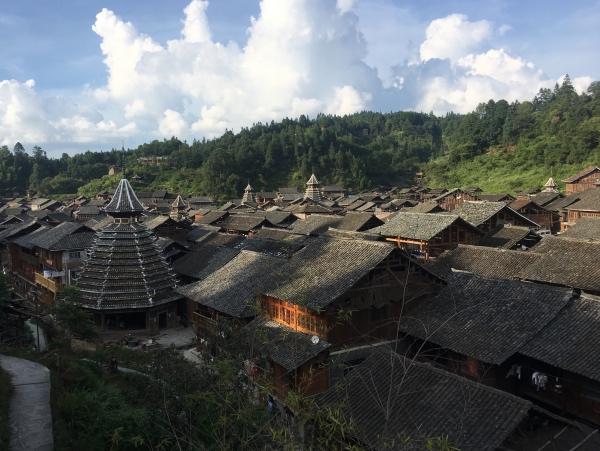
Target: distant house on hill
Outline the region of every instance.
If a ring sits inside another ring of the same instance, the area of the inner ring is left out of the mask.
[[[122,172],[122,168],[119,166],[115,165],[111,165],[109,168],[108,173],[109,176],[113,176],[118,174]]]
[[[585,191],[591,188],[596,188],[600,187],[600,167],[596,166],[590,166],[577,174],[562,181],[565,183],[565,190],[567,194]]]
[[[475,200],[479,200],[474,195],[458,188],[454,188],[454,189],[447,191],[436,197],[432,200],[436,202],[443,210],[448,211],[452,211],[460,205],[461,205],[466,201]]]

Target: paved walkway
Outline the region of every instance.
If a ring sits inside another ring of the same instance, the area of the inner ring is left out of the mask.
[[[42,365],[31,361],[4,355],[0,355],[0,366],[11,375],[13,387],[9,419],[11,435],[10,451],[52,451],[53,447],[52,415],[50,404],[50,371]]]

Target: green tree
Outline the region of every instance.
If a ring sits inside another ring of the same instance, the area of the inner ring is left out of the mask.
[[[86,339],[90,339],[96,336],[95,326],[90,313],[81,308],[78,302],[80,298],[80,292],[75,286],[66,286],[57,295],[53,311],[57,322],[65,330],[65,338],[70,339],[72,335],[77,338]]]

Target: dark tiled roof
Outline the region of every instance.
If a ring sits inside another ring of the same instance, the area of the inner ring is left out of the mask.
[[[277,240],[285,240],[294,241],[302,239],[302,236],[293,233],[292,231],[278,228],[261,227],[254,235],[255,238]]]
[[[264,225],[272,225],[266,218],[258,216],[235,214],[231,214],[217,224],[221,229],[236,231],[245,233],[258,228]]]
[[[589,166],[580,172],[576,174],[575,175],[563,180],[564,183],[574,183],[578,181],[580,179],[596,171],[600,171],[600,168],[596,166]]]
[[[506,194],[493,194],[481,193],[476,195],[478,199],[493,202],[507,201],[513,199],[514,199],[511,195],[504,193]]]
[[[438,202],[448,196],[456,193],[459,194],[463,193],[463,191],[459,188],[454,188],[447,191],[445,191],[431,200]]]
[[[568,228],[567,231],[563,232],[561,236],[565,237],[581,239],[589,239],[600,240],[600,217],[584,217],[579,219],[578,219],[576,224]]]
[[[96,215],[100,213],[100,209],[96,206],[84,205],[78,208],[76,214],[79,215]]]
[[[559,212],[561,211],[570,205],[576,202],[580,199],[580,193],[573,193],[565,197],[560,197],[546,204],[545,208],[549,210]]]
[[[71,222],[65,222],[49,229],[44,233],[38,235],[30,240],[31,245],[37,247],[48,250],[57,250],[54,246],[69,236],[81,230],[89,230],[85,226],[79,223]],[[63,245],[67,245],[66,240]]]
[[[541,254],[514,250],[502,249],[481,246],[459,245],[456,249],[444,252],[437,260],[428,263],[426,267],[431,271],[443,278],[446,279],[451,275],[452,269],[470,272],[481,276],[505,279],[518,278],[522,270],[541,258]]]
[[[280,240],[264,239],[253,237],[251,239],[247,239],[240,244],[241,249],[246,250],[263,253],[277,257],[289,257],[304,246],[304,240]],[[299,236],[297,237],[301,238],[303,237]]]
[[[323,215],[313,214],[304,219],[296,221],[291,227],[291,229],[294,233],[306,235],[318,234],[324,232],[331,226],[333,226],[339,222],[341,218],[340,216],[328,215]]]
[[[597,349],[600,342],[600,299],[583,297],[573,301],[551,322],[537,335],[521,349],[521,353],[554,366],[589,378],[600,382],[600,354]]]
[[[533,199],[525,198],[521,198],[513,200],[509,205],[513,210],[517,211],[531,204],[534,208],[537,207],[537,209],[544,210],[544,208],[537,204]]]
[[[254,349],[270,358],[271,360],[289,371],[293,371],[325,351],[330,348],[331,344],[324,340],[320,340],[313,342],[310,335],[294,331],[274,321],[259,317],[254,320],[244,328],[244,332],[251,342]]]
[[[523,240],[531,233],[531,229],[527,227],[515,226],[509,226],[505,225],[492,235],[482,238],[479,244],[482,246],[495,247],[507,249],[513,249],[519,242]]]
[[[454,273],[449,285],[443,289],[437,297],[414,302],[405,307],[403,319],[400,326],[403,332],[434,343],[442,347],[487,363],[500,364],[513,355],[551,321],[573,296],[571,289],[527,282],[490,279],[463,273]]]
[[[197,226],[193,226],[191,230],[186,234],[186,239],[189,241],[197,242],[201,241],[210,235],[216,233],[220,230],[219,227],[216,227],[204,225]]]
[[[336,224],[331,226],[337,229],[349,231],[360,231],[376,227],[383,224],[383,222],[371,213],[367,213],[349,212],[340,220]]]
[[[578,193],[579,200],[571,204],[566,207],[568,209],[588,211],[600,211],[600,188],[592,188],[588,190]]]
[[[174,272],[161,253],[156,243],[156,236],[140,222],[110,224],[97,232],[94,242],[85,259],[77,282],[81,295],[80,303],[90,309],[101,310],[143,309],[170,302],[180,298],[173,290],[177,282]]]
[[[582,240],[551,236],[546,236],[530,250],[543,256],[525,268],[520,272],[519,278],[572,287],[593,292],[600,293],[600,266],[599,262],[600,250],[600,241]]]
[[[112,223],[113,223],[113,218],[109,216],[104,216],[104,217],[93,219],[86,222],[85,225],[89,227],[94,230],[99,230],[108,225]]]
[[[47,231],[52,229],[48,226],[42,226],[35,230],[12,240],[12,242],[21,247],[29,249],[32,249],[34,246],[31,241],[40,236],[43,236]]]
[[[372,230],[373,233],[377,233],[387,237],[400,237],[410,239],[429,240],[441,233],[456,222],[462,223],[465,227],[474,228],[458,216],[453,214],[439,213],[441,214],[419,213],[401,211],[383,225]]]
[[[498,213],[503,210],[516,216],[521,218],[521,220],[533,226],[538,226],[537,224],[507,206],[505,202],[472,201],[467,201],[462,204],[453,211],[453,213],[459,216],[473,225],[478,227]]]
[[[413,451],[428,449],[427,441],[435,437],[448,437],[449,445],[463,451],[489,451],[498,449],[527,415],[531,407],[531,402],[428,365],[410,360],[387,349],[375,350],[364,362],[355,368],[338,384],[325,393],[317,397],[317,404],[322,407],[328,406],[340,410],[344,418],[354,426],[356,438],[370,449],[388,449]]]
[[[286,279],[265,293],[270,296],[308,307],[313,310],[319,310],[325,308],[349,290],[364,276],[394,251],[395,247],[389,243],[369,241],[326,238],[322,237],[309,242],[306,247],[295,253],[285,266],[279,269]]]
[[[242,251],[241,253],[202,280],[178,288],[177,291],[182,295],[200,304],[231,316],[238,318],[252,317],[256,315],[256,301],[257,295],[273,284],[276,278],[275,273],[280,271],[283,261],[278,258],[261,253],[246,251]]]
[[[130,213],[134,214],[138,213],[142,213],[144,209],[141,203],[138,199],[132,187],[126,179],[122,179],[119,183],[111,200],[106,206],[104,210],[108,213]]]
[[[288,206],[288,207],[285,209],[294,213],[317,214],[325,214],[332,213],[332,210],[316,202],[306,199],[304,201],[298,204]]]
[[[417,213],[433,213],[443,211],[443,210],[436,201],[425,201],[418,204],[412,207],[408,207],[406,211]]]
[[[45,210],[31,211],[27,212],[26,215],[35,218],[49,222],[57,223],[69,221],[71,220],[71,216],[62,212],[56,212],[43,209]]]
[[[94,241],[95,233],[90,231],[89,233],[84,231],[68,235],[56,242],[52,245],[51,250],[59,251],[60,250],[85,250],[91,247]]]
[[[365,201],[361,199],[356,199],[358,200],[355,200],[351,203],[347,205],[345,205],[345,209],[348,211],[351,211],[356,209],[367,203]]]
[[[293,222],[298,218],[289,212],[283,211],[268,211],[264,212],[259,212],[255,213],[259,216],[264,216],[271,224],[275,225],[279,225],[283,223],[289,223]]]
[[[199,224],[213,224],[227,216],[229,214],[225,211],[210,211],[197,221],[195,221]]]
[[[30,229],[38,228],[40,225],[36,220],[28,220],[30,221],[25,221],[10,225],[10,226],[5,229],[0,231],[0,241],[8,239],[21,233],[25,233]]]
[[[239,254],[240,250],[232,248],[217,246],[205,245],[179,258],[173,265],[176,272],[185,276],[200,280],[206,277],[222,267],[232,259]]]
[[[108,201],[104,199],[93,199],[84,204],[90,206],[103,207]]]
[[[163,215],[158,215],[154,216],[150,216],[145,218],[144,220],[144,224],[148,230],[153,230],[162,225],[168,222],[175,222],[170,217]]]
[[[245,241],[246,237],[238,234],[214,233],[202,240],[202,244],[218,246],[235,247],[239,245],[244,241]]]
[[[376,205],[374,202],[366,202],[366,203],[355,209],[355,211],[360,212],[368,211],[369,210],[373,211],[375,209]]]
[[[542,191],[542,192],[537,193],[530,198],[538,204],[545,207],[552,202],[560,198],[561,198],[561,194],[557,192],[553,192],[547,191],[546,192]]]

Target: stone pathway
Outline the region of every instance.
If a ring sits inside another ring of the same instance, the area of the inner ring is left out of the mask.
[[[4,355],[0,355],[0,365],[11,376],[13,387],[10,409],[9,421],[11,437],[10,451],[52,451],[53,445],[52,416],[50,402],[50,372],[45,366],[31,361]]]

